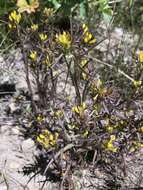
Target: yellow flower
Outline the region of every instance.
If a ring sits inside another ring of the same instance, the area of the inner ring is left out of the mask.
[[[87,25],[85,23],[84,25],[83,23],[82,28],[84,32],[84,33],[88,32],[89,29]]]
[[[47,70],[48,69],[52,66],[52,62],[51,64],[48,54],[43,61],[42,63],[46,66],[47,66]]]
[[[33,24],[32,26],[31,24],[31,29],[34,31],[38,30],[38,24]]]
[[[116,136],[115,135],[111,135],[110,137],[110,141],[112,141],[112,142],[116,140]]]
[[[84,80],[87,80],[88,79],[88,75],[86,73],[82,73],[82,76]]]
[[[46,34],[41,33],[40,35],[39,33],[39,36],[41,40],[42,41],[46,41],[48,37]]]
[[[141,148],[143,148],[143,143],[137,142],[138,141],[133,141],[133,143],[129,150],[130,153],[132,153]]]
[[[48,8],[46,7],[43,12],[45,16],[50,17],[48,16],[53,16],[54,13],[54,9],[52,8]]]
[[[69,49],[71,46],[71,38],[70,34],[64,31],[62,34],[56,35],[56,38],[59,43],[66,49]]]
[[[51,146],[54,146],[56,143],[58,139],[59,135],[57,132],[53,133],[48,130],[44,130],[41,134],[38,135],[36,139],[38,143],[40,143],[43,147],[47,149],[48,148]]]
[[[49,140],[45,138],[44,134],[43,136],[39,135],[36,140],[38,140],[36,141],[45,147],[43,148],[48,148],[49,146]],[[41,137],[42,137],[42,138],[41,139]]]
[[[143,62],[143,51],[140,51],[139,54],[139,60],[142,64]]]
[[[59,73],[60,72],[56,70],[54,71],[53,72],[53,77],[56,77]]]
[[[59,118],[63,117],[63,110],[59,110],[54,113],[55,115],[55,117]]]
[[[139,132],[143,133],[143,125],[139,130]]]
[[[96,41],[96,40],[91,33],[87,31],[87,32],[84,33],[83,39],[84,43],[90,44],[94,44]]]
[[[36,119],[38,123],[39,122],[40,123],[44,121],[45,120],[44,116],[43,116],[39,114]]]
[[[83,137],[87,137],[89,133],[88,130],[85,130],[84,134],[83,132]]]
[[[114,147],[112,143],[108,143],[107,148],[108,150],[115,153],[116,151],[117,153],[117,147]]]
[[[74,124],[69,124],[68,127],[70,130],[77,129],[79,129],[79,126]]]
[[[82,105],[77,106],[73,106],[72,108],[72,112],[77,114],[81,116],[83,116],[84,112],[86,108],[86,104],[84,103],[80,104]]]
[[[84,43],[90,44],[94,44],[96,41],[96,40],[93,35],[89,32],[89,29],[87,25],[85,24],[82,25],[83,33],[83,39]]]
[[[20,24],[19,23],[21,19],[21,14],[16,12],[15,9],[14,11],[10,13],[9,18],[9,19],[11,22],[15,22],[16,24]]]
[[[9,23],[8,26],[10,29],[15,29],[16,27],[16,25],[14,24]]]
[[[115,135],[111,135],[110,138],[110,140],[106,143],[105,147],[107,151],[108,150],[112,152],[117,152],[118,148],[117,150],[117,146],[116,148],[113,144],[116,139],[116,136]]]
[[[106,130],[110,133],[112,133],[114,131],[114,127],[112,126],[106,126]]]
[[[80,63],[82,67],[85,67],[87,65],[88,61],[87,59],[83,59]]]
[[[9,22],[8,27],[11,29],[15,29],[17,27],[17,23],[18,25],[21,19],[21,14],[17,13],[14,9],[14,11],[10,13],[9,18],[10,24]]]
[[[142,85],[142,81],[138,80],[140,81],[136,80],[133,80],[133,85],[137,88],[141,86]]]
[[[137,142],[138,141],[134,141],[133,143],[136,148],[143,148],[143,143]]]
[[[49,140],[52,141],[54,140],[54,137],[51,133],[49,136]]]
[[[131,146],[133,147],[130,147],[129,152],[131,153],[135,152],[136,148],[135,150],[135,147]]]
[[[31,51],[30,55],[28,56],[34,61],[38,60],[37,59],[37,52],[35,51]]]
[[[56,131],[54,135],[56,140],[57,140],[59,136],[59,132],[58,134]]]

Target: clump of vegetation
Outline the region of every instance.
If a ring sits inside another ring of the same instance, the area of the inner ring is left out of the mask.
[[[61,190],[65,187],[73,188],[72,176],[76,169],[95,167],[98,166],[102,167],[104,171],[111,174],[114,168],[119,169],[124,173],[126,169],[124,163],[125,156],[133,153],[143,147],[142,137],[143,131],[143,124],[142,117],[139,117],[139,108],[136,103],[142,101],[143,88],[142,84],[143,56],[143,52],[140,48],[137,54],[137,46],[130,50],[131,54],[131,61],[128,59],[125,65],[124,61],[125,55],[124,50],[120,50],[119,46],[114,50],[119,53],[114,58],[113,62],[109,61],[108,56],[110,50],[108,45],[105,52],[100,51],[97,47],[109,37],[107,36],[102,38],[97,35],[101,23],[108,25],[108,29],[110,29],[118,11],[116,7],[120,3],[112,3],[107,0],[93,1],[58,1],[18,0],[15,4],[15,9],[11,10],[4,23],[5,28],[8,32],[9,39],[16,42],[16,46],[21,48],[24,64],[27,84],[31,101],[31,107],[22,115],[29,121],[25,127],[24,135],[33,139],[39,151],[39,155],[35,156],[35,163],[24,167],[24,173],[31,175],[34,171],[34,175],[30,179],[40,174],[46,177],[43,186],[49,180],[56,182],[60,182]],[[92,27],[93,21],[90,17],[97,9],[96,16],[99,28]],[[63,15],[66,16],[67,22],[63,22]],[[116,187],[117,179],[113,178],[113,182]],[[35,102],[35,89],[37,94],[38,98]],[[57,17],[61,18],[56,23]]]

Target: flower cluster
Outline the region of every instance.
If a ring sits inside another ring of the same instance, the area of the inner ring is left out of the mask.
[[[44,8],[44,11],[43,12],[46,17],[50,17],[54,15],[54,9],[50,8],[46,8],[48,7]]]
[[[34,31],[38,30],[38,24],[32,24],[31,26],[31,30]]]
[[[16,12],[15,10],[11,12],[9,16],[9,20],[10,22],[8,26],[10,27],[8,28],[16,28],[19,23],[20,23],[21,19],[21,14]]]
[[[57,132],[53,133],[48,130],[44,130],[42,133],[37,136],[36,141],[42,145],[43,147],[47,149],[47,148],[51,148],[50,147],[55,145],[59,136],[59,134]]]
[[[30,55],[28,56],[30,57],[32,61],[36,61],[37,59],[37,52],[35,51],[31,51]]]
[[[94,38],[94,37],[89,31],[89,29],[87,25],[85,24],[82,25],[83,33],[83,39],[84,43],[89,44],[90,45],[95,43],[96,42],[96,38]]]
[[[64,113],[63,114],[63,110],[58,110],[54,112],[54,114],[55,118],[59,118],[58,119],[63,117]]]
[[[107,151],[108,150],[115,153],[116,151],[117,153],[117,147],[114,146],[116,145],[112,144],[116,141],[116,136],[115,135],[111,135],[110,138],[110,140],[106,143],[105,147]]]
[[[137,141],[133,141],[132,144],[132,145],[129,150],[130,153],[133,153],[137,150],[141,148],[143,148],[143,143],[141,143]]]
[[[41,122],[45,121],[45,117],[43,115],[39,114],[36,119],[36,121],[39,123],[43,123]]]
[[[78,114],[81,118],[83,116],[86,109],[86,104],[83,102],[81,105],[77,106],[73,106],[72,108],[72,112]]]
[[[39,33],[39,37],[41,41],[46,41],[48,37],[47,34],[45,34],[41,33],[40,35]]]
[[[58,35],[56,35],[56,38],[59,43],[66,49],[69,49],[71,46],[71,38],[70,34],[64,31],[64,32]]]
[[[134,87],[139,88],[137,87],[141,87],[142,83],[142,81],[138,80],[133,80],[133,83]]]

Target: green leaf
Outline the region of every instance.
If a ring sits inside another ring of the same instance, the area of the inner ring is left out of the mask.
[[[112,18],[112,16],[106,13],[103,13],[103,18],[106,23],[110,23],[110,22]]]
[[[133,3],[133,0],[129,0],[129,7],[131,7]]]
[[[80,16],[81,18],[85,18],[86,16],[86,10],[85,3],[83,2],[81,3],[80,4]]]
[[[59,9],[61,6],[61,4],[56,0],[48,0],[54,5],[55,9]]]

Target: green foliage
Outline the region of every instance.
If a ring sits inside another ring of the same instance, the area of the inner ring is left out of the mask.
[[[15,5],[14,1],[8,0],[1,0],[0,3],[0,16],[2,16],[6,14],[8,14],[6,13],[14,9]]]
[[[85,18],[87,17],[88,13],[88,11],[90,4],[98,7],[98,12],[103,14],[104,17],[107,17],[107,15],[111,15],[112,13],[111,9],[110,8],[108,0],[99,0],[95,1],[91,0],[92,1],[84,0],[65,0],[61,1],[55,0],[48,0],[48,2],[52,4],[57,11],[61,12],[66,16],[71,14],[75,8],[79,7],[79,9],[80,17],[84,19]]]

